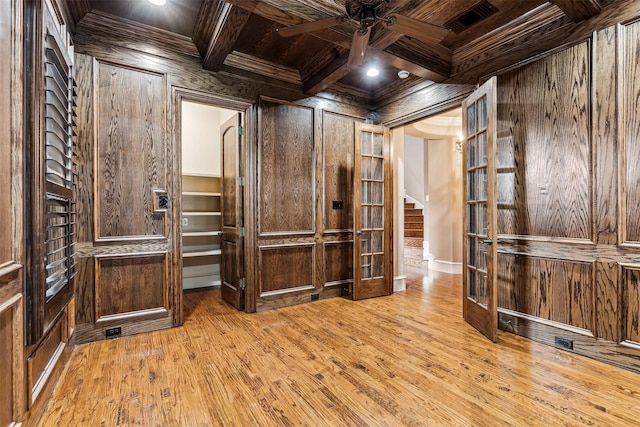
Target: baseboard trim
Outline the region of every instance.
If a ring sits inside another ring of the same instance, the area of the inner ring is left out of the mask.
[[[525,337],[538,342],[552,346],[556,348],[590,358],[634,372],[640,373],[640,350],[626,345],[603,339],[593,337],[589,331],[565,325],[555,325],[544,319],[539,318],[505,309],[499,309],[498,325],[499,329]],[[556,338],[560,338],[562,342],[571,344],[572,348],[564,347],[556,344]]]
[[[396,292],[402,291],[406,290],[406,277],[405,275],[401,275],[394,278],[393,287],[393,291]]]
[[[441,272],[452,274],[462,274],[462,263],[446,261],[434,259],[432,265],[431,263],[430,269]]]

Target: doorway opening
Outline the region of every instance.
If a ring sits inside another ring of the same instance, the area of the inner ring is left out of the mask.
[[[401,128],[402,140],[397,140],[396,144],[402,144],[402,169],[398,178],[404,184],[399,189],[403,196],[398,212],[403,219],[403,229],[397,231],[403,236],[403,261],[405,266],[414,269],[421,269],[426,273],[433,271],[455,274],[462,274],[463,228],[462,147],[461,108],[457,108],[428,117]]]

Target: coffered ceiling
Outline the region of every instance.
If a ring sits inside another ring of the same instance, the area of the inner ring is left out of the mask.
[[[401,25],[395,27],[377,19],[371,27],[368,43],[360,46],[364,51],[362,64],[354,67],[348,62],[354,36],[362,21],[348,19],[342,23],[311,30],[289,37],[282,37],[276,29],[346,15],[345,0],[169,0],[165,6],[156,6],[145,0],[65,0],[71,15],[78,25],[89,16],[97,14],[108,15],[190,38],[200,55],[204,68],[211,71],[234,70],[252,78],[276,80],[299,87],[308,96],[326,90],[348,94],[370,100],[425,80],[455,83],[475,83],[492,73],[576,38],[575,29],[585,22],[600,23],[597,17],[607,10],[616,0],[374,0],[346,0],[350,8],[363,4],[375,7],[375,14],[384,18],[395,17]],[[368,77],[365,70],[374,65],[381,71],[377,77]],[[409,77],[403,80],[398,77],[399,70],[409,71]],[[434,24],[432,31],[420,23]],[[413,19],[405,24],[403,16]]]

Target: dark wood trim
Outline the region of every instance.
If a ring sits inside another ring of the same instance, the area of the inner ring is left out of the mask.
[[[221,0],[205,0],[200,9],[193,37],[195,43],[203,59],[203,68],[212,71],[219,71],[227,56],[233,51],[233,47],[241,33],[251,14],[246,10]]]
[[[244,100],[177,87],[171,87],[171,102],[169,108],[170,113],[171,133],[174,143],[173,173],[172,182],[174,190],[171,201],[171,217],[175,218],[173,230],[171,237],[172,256],[170,261],[172,265],[172,291],[169,295],[170,301],[169,307],[173,307],[173,326],[181,326],[184,320],[182,280],[183,274],[182,249],[182,223],[178,220],[181,216],[182,208],[182,124],[181,120],[182,114],[182,101],[189,101],[198,102],[218,107],[243,112],[252,105]]]
[[[598,0],[549,0],[549,1],[559,7],[572,21],[577,22],[590,18],[598,14],[602,9],[602,8]]]

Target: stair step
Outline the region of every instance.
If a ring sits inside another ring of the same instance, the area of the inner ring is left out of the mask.
[[[422,222],[424,219],[422,215],[405,215],[404,218],[405,218],[405,222],[409,221],[413,221],[414,222],[418,221]]]
[[[404,212],[405,216],[408,215],[418,215],[422,216],[422,210],[420,209],[405,209]]]
[[[423,224],[421,223],[416,223],[408,222],[410,223],[405,222],[405,230],[423,230]]]
[[[422,238],[423,236],[423,231],[421,230],[405,230],[404,232],[404,236],[407,237],[411,237]]]
[[[404,207],[405,209],[410,208],[415,208],[415,203],[409,203],[405,202],[404,205]]]

